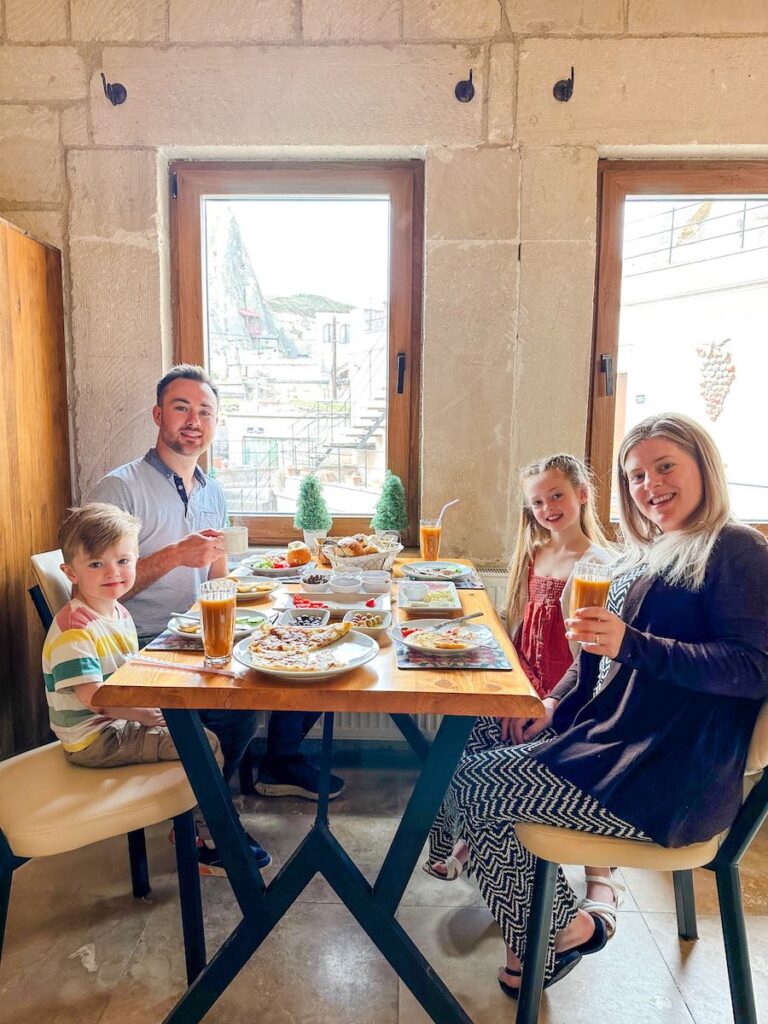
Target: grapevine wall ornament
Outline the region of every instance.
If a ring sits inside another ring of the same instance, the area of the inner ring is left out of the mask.
[[[696,351],[702,362],[702,366],[700,382],[700,392],[703,396],[708,417],[712,422],[716,421],[722,412],[725,399],[729,392],[735,378],[735,368],[731,361],[731,353],[724,351],[724,346],[732,339],[728,338],[718,343],[713,342],[707,347],[699,347]]]

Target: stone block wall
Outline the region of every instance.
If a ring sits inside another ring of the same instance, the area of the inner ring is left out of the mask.
[[[168,307],[167,162],[175,157],[262,159],[422,157],[426,162],[422,503],[427,514],[455,495],[463,502],[445,532],[448,548],[491,563],[508,557],[516,506],[516,468],[522,462],[557,448],[584,451],[595,273],[596,165],[599,155],[653,157],[763,155],[768,133],[765,80],[768,75],[768,12],[762,0],[733,0],[728,4],[646,0],[0,0],[0,214],[63,250],[75,487],[82,494],[110,467],[140,454],[151,440],[152,385],[171,359]],[[551,86],[576,68],[576,92],[568,105],[554,101]],[[100,72],[128,89],[127,103],[113,108],[104,95]],[[457,103],[453,89],[472,67],[477,92],[471,104]]]

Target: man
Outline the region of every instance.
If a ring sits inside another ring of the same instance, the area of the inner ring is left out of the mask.
[[[185,610],[197,600],[201,581],[226,575],[228,565],[221,531],[227,520],[225,497],[219,484],[200,470],[197,459],[212,444],[217,422],[218,392],[204,368],[184,363],[171,369],[157,385],[156,403],[151,414],[158,429],[157,445],[142,458],[115,469],[98,483],[89,500],[110,502],[134,514],[142,523],[135,586],[123,601],[135,620],[141,643],[148,643],[165,628],[171,610]],[[300,742],[317,717],[295,712],[275,712],[270,719],[267,756],[258,790],[266,795],[297,795],[317,800],[317,772],[299,753]],[[254,733],[256,712],[208,711],[201,714],[205,725],[218,735],[225,757],[224,776],[229,779]],[[334,777],[331,796],[337,796],[343,788],[343,781]]]

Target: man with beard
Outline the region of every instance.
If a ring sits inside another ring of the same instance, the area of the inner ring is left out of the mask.
[[[227,517],[225,497],[218,481],[205,475],[198,465],[199,456],[212,445],[217,421],[218,391],[203,367],[183,363],[172,368],[158,383],[153,418],[158,430],[156,446],[139,459],[113,470],[97,484],[88,500],[112,503],[136,516],[142,522],[135,586],[122,602],[134,618],[142,647],[164,630],[171,610],[187,610],[198,598],[200,582],[227,575],[227,562],[222,531]],[[319,716],[315,713],[275,712],[270,715],[266,755],[260,767],[256,790],[266,796],[297,796],[316,801],[320,774],[300,753],[300,743]],[[226,781],[232,776],[255,731],[256,711],[201,711],[202,723],[218,736],[225,759],[223,771]],[[332,774],[330,798],[338,796],[344,788],[343,780]],[[269,855],[251,838],[257,860],[269,863]]]

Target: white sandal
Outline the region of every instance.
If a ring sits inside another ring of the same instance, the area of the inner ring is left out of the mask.
[[[467,864],[462,862],[457,858],[452,855],[450,855],[441,862],[436,862],[444,864],[446,870],[445,874],[435,871],[436,864],[434,865],[428,861],[424,862],[422,869],[429,875],[442,881],[453,881],[459,878],[462,873],[466,870]]]
[[[615,903],[611,904],[600,901],[592,900],[585,897],[578,904],[579,908],[601,917],[606,926],[607,934],[609,939],[615,935],[617,924],[617,911],[622,901],[622,895],[626,890],[625,886],[607,877],[591,875],[585,875],[586,881],[606,885],[611,889],[615,898]]]

